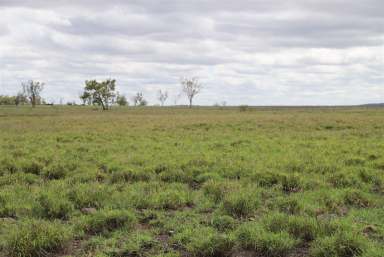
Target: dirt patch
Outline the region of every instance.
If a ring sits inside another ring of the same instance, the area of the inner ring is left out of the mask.
[[[231,257],[262,257],[256,253],[257,252],[251,251],[235,251],[237,252],[233,252],[230,256]]]
[[[75,239],[68,244],[68,246],[58,253],[52,254],[47,255],[47,257],[56,257],[73,256],[80,256],[82,252],[82,246],[84,241],[85,240]]]
[[[309,256],[309,247],[305,246],[303,247],[297,248],[289,255],[287,256],[290,257],[305,257]]]

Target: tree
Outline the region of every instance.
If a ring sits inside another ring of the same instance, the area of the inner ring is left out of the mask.
[[[26,95],[22,92],[19,92],[16,96],[15,98],[15,102],[16,106],[17,106],[21,104],[26,104],[28,103],[28,99]]]
[[[30,81],[23,83],[22,82],[23,93],[29,100],[29,101],[32,105],[32,107],[34,107],[38,104],[40,104],[42,100],[40,95],[44,88],[44,83],[36,81],[30,80]]]
[[[147,101],[145,100],[142,92],[138,92],[135,96],[132,97],[132,100],[134,104],[134,106],[145,106],[147,105]]]
[[[95,80],[85,81],[85,85],[84,92],[80,97],[84,104],[86,103],[91,104],[96,104],[101,105],[103,110],[108,110],[115,100],[116,96],[115,90],[115,86],[116,80],[112,79],[108,79],[104,81],[100,82]]]
[[[0,96],[0,105],[12,105],[16,104],[16,98],[15,96],[1,95]]]
[[[158,99],[161,103],[161,106],[164,106],[164,104],[168,97],[168,93],[167,91],[163,92],[161,91],[163,90],[159,90],[158,93]]]
[[[117,98],[116,103],[120,106],[124,106],[128,105],[128,102],[125,96],[126,95],[118,95]]]
[[[80,96],[81,101],[82,99],[83,105],[91,105],[93,104],[93,100],[92,96],[89,92],[85,91]]]
[[[202,89],[202,85],[197,77],[192,77],[194,78],[183,78],[181,79],[182,91],[187,97],[189,101],[189,106],[191,109],[193,99],[201,90]]]

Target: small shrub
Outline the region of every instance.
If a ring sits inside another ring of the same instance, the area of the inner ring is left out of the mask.
[[[106,233],[113,230],[122,228],[127,229],[131,229],[136,222],[136,217],[132,212],[123,210],[101,210],[91,215],[87,215],[82,225],[85,231],[92,234],[102,233]]]
[[[249,108],[249,106],[247,105],[240,105],[239,107],[239,111],[242,112],[246,112]]]
[[[361,256],[367,247],[366,242],[364,238],[358,235],[354,234],[350,232],[339,232],[332,236],[328,237],[320,238],[315,241],[314,242],[311,248],[311,256],[316,257],[327,257],[331,256],[338,257],[350,257]]]
[[[264,225],[266,229],[272,232],[282,232],[284,231],[289,233],[294,238],[302,240],[303,242],[307,242],[311,241],[315,239],[319,232],[319,225],[316,219],[308,217],[296,216],[290,216],[283,214],[274,214],[267,216],[264,220]]]
[[[252,250],[256,251],[259,255],[263,256],[274,257],[282,257],[288,255],[296,245],[296,241],[290,237],[290,235],[286,232],[277,232],[277,233],[265,231],[262,227],[257,224],[253,223],[245,223],[239,227],[235,233],[236,241],[241,248],[248,250]]]
[[[45,193],[41,195],[37,198],[37,203],[34,208],[34,212],[40,217],[47,218],[68,219],[74,208],[73,204],[64,197],[57,194],[55,194],[51,193]]]
[[[301,212],[302,208],[302,207],[297,199],[288,198],[278,198],[280,199],[275,199],[278,210],[285,213],[290,214],[298,214]]]
[[[307,242],[311,241],[315,239],[319,232],[319,226],[316,220],[317,219],[307,217],[295,216],[290,216],[289,219],[287,232],[297,239],[301,239],[305,242]]]
[[[362,181],[366,183],[373,183],[379,179],[378,176],[377,176],[372,172],[365,169],[361,169],[359,172],[359,176]]]
[[[212,180],[213,181],[218,181],[222,179],[221,175],[215,172],[206,172],[208,173],[203,173],[197,176],[196,178],[196,182],[200,183],[204,183],[204,182]]]
[[[10,200],[11,201],[9,197],[6,197],[6,195],[0,194],[0,218],[12,218],[16,217],[16,208],[10,204]]]
[[[117,171],[113,171],[111,177],[111,182],[113,183],[130,182],[145,181],[149,181],[151,177],[151,175],[149,172],[132,170],[122,170]]]
[[[156,241],[153,237],[153,236],[148,233],[139,232],[135,232],[135,233],[129,235],[128,239],[124,242],[120,248],[122,249],[118,251],[118,256],[143,256],[143,252],[147,249],[149,249],[156,245]]]
[[[28,185],[37,184],[42,181],[41,180],[40,176],[34,174],[26,173],[16,173],[12,174],[8,174],[3,176],[0,176],[0,187],[6,185],[21,184]]]
[[[192,205],[193,204],[193,200],[190,193],[186,188],[174,187],[170,186],[172,187],[160,191],[155,195],[153,200],[153,204],[156,208],[165,209],[177,209],[188,205]]]
[[[218,203],[223,199],[225,195],[235,188],[236,187],[229,182],[225,181],[221,181],[209,180],[203,185],[203,189],[204,193],[217,203]]]
[[[186,250],[194,256],[204,256],[209,257],[220,256],[224,256],[229,253],[233,245],[232,239],[227,235],[218,233],[214,229],[207,227],[187,227],[181,232],[176,234],[171,240]]]
[[[65,244],[71,239],[71,231],[67,228],[59,223],[55,222],[50,222],[38,220],[26,220],[19,223],[12,229],[10,229],[5,237],[4,249],[8,256],[13,257],[41,257],[46,256],[50,253],[52,253],[64,248]]]
[[[187,173],[180,169],[173,169],[175,170],[171,170],[164,172],[163,172],[159,175],[161,180],[165,182],[171,183],[174,182],[181,182],[179,183],[185,182],[189,182],[192,180]]]
[[[97,183],[93,184],[87,183],[89,184],[83,183],[74,186],[68,193],[69,198],[74,204],[77,209],[86,208],[91,207],[98,208],[102,207],[102,203],[111,195],[108,192],[106,187]]]
[[[160,164],[158,165],[154,168],[154,172],[157,174],[159,174],[166,171],[170,170],[170,167],[168,165],[164,164]]]
[[[358,182],[356,178],[352,175],[347,173],[339,173],[341,172],[332,174],[331,175],[327,180],[332,186],[339,188],[343,188],[356,185]]]
[[[75,165],[64,163],[66,164],[60,163],[55,163],[51,165],[44,168],[42,174],[43,172],[43,176],[48,179],[60,179],[64,178],[69,171],[73,171],[76,167]]]
[[[256,182],[259,186],[266,187],[271,187],[278,184],[279,183],[281,179],[281,175],[280,174],[266,171],[267,172],[258,172],[253,174],[252,176],[252,180]]]
[[[345,193],[344,198],[344,200],[345,204],[358,208],[366,208],[372,206],[373,204],[372,200],[369,197],[369,195],[358,190],[349,190]]]
[[[340,215],[345,215],[347,210],[347,208],[344,203],[343,196],[342,196],[338,194],[329,193],[325,193],[320,195],[319,199],[319,203],[324,205],[325,208],[323,212],[332,213],[334,213]]]
[[[220,231],[224,231],[229,230],[234,228],[236,224],[236,220],[230,216],[226,215],[217,215],[213,216],[211,223],[213,227]]]
[[[297,174],[288,174],[290,175],[286,175],[282,176],[282,188],[284,192],[289,193],[296,192],[300,191],[302,187],[302,183],[299,175]]]
[[[7,172],[11,174],[16,173],[19,169],[17,162],[13,159],[13,158],[9,157],[1,160],[0,165],[0,169],[1,173],[3,171]]]
[[[223,201],[223,209],[229,214],[236,217],[247,217],[254,213],[260,204],[259,198],[258,194],[256,194],[250,191],[246,190],[247,191],[233,192],[225,196],[225,198]]]
[[[37,175],[41,174],[43,170],[44,166],[40,162],[34,161],[25,161],[25,162],[22,167],[22,171],[25,173],[29,173]]]
[[[364,159],[360,158],[352,158],[344,160],[345,165],[350,166],[357,166],[364,165],[366,161]]]

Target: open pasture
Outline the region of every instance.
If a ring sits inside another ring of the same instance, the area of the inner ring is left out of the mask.
[[[355,256],[384,257],[384,108],[246,108],[242,111],[237,108],[117,108],[104,112],[86,107],[51,107],[26,108],[0,107],[0,256],[14,257],[61,256],[151,256],[164,257],[189,256],[346,257]]]

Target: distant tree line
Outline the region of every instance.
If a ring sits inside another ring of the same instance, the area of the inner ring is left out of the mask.
[[[43,91],[44,87],[44,83],[39,82],[31,80],[30,81],[22,83],[22,90],[19,92],[14,96],[0,95],[0,105],[16,105],[16,106],[20,105],[31,104],[33,108],[37,105],[41,104],[45,104],[44,100],[41,96],[41,92]]]
[[[125,106],[130,105],[125,95],[119,93],[116,89],[116,79],[108,79],[104,81],[90,80],[85,81],[83,92],[80,96],[83,105],[95,105],[99,106],[104,110],[109,110],[114,105]],[[47,104],[41,96],[41,94],[44,89],[45,84],[42,82],[30,80],[22,83],[20,92],[13,96],[5,95],[0,95],[0,105],[24,105],[29,104],[33,107],[42,104]],[[181,86],[181,93],[187,97],[190,109],[192,106],[193,100],[200,92],[203,86],[202,85],[197,77],[191,78],[183,78],[180,80]],[[145,106],[149,103],[144,97],[143,92],[137,92],[131,99],[134,106]],[[157,93],[157,99],[162,107],[164,105],[168,98],[168,92],[160,90]],[[66,103],[72,105],[76,103]]]

